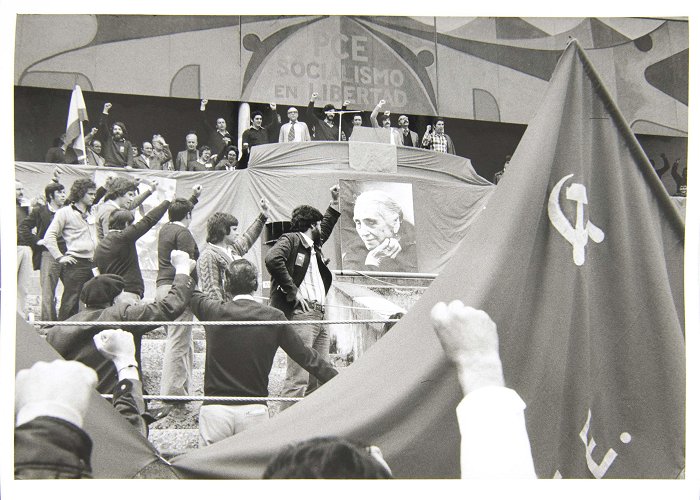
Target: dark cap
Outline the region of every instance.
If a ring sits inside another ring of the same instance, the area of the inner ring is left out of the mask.
[[[82,289],[80,299],[87,307],[105,304],[111,304],[114,300],[124,289],[124,281],[121,276],[114,274],[104,274],[94,277],[86,282]]]

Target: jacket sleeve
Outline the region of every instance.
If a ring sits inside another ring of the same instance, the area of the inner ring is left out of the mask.
[[[264,214],[260,213],[247,230],[236,238],[232,246],[233,252],[235,255],[242,256],[248,252],[254,243],[260,236],[264,227],[267,218]]]
[[[285,139],[285,134],[284,132],[285,128],[285,124],[281,125],[279,135],[278,142],[281,143],[286,142]]]
[[[154,226],[158,223],[165,213],[170,205],[170,201],[166,200],[151,210],[138,222],[127,227],[122,234],[126,236],[129,240],[135,241],[145,234]]]
[[[201,321],[206,321],[220,319],[223,315],[219,312],[222,302],[212,299],[202,292],[196,290],[192,293],[192,297],[190,303],[190,307],[194,315]]]
[[[297,288],[293,281],[293,279],[288,270],[286,264],[291,255],[293,248],[293,244],[291,238],[287,235],[282,235],[270,250],[266,256],[265,261],[266,266],[271,276],[282,289],[290,302],[295,300],[297,292]]]
[[[449,154],[456,155],[455,147],[453,142],[451,138],[448,135],[447,138],[448,146],[447,151]]]
[[[40,237],[31,231],[39,226],[40,216],[40,207],[33,209],[30,213],[20,224],[19,229],[18,227],[19,240],[21,244],[36,247]]]
[[[216,259],[212,251],[204,251],[197,261],[197,274],[201,290],[210,298],[216,300],[223,300],[224,298],[222,293],[223,285],[221,282],[219,270]]]
[[[336,224],[340,216],[340,212],[331,206],[329,206],[325,213],[323,218],[321,222],[321,233],[322,243],[326,242],[330,236],[334,227]]]
[[[98,125],[98,131],[95,137],[102,142],[103,146],[103,151],[105,147],[105,143],[109,138],[110,133],[109,129],[108,118],[108,114],[101,113]]]
[[[120,320],[125,321],[174,321],[177,317],[181,315],[189,303],[195,286],[195,282],[190,276],[182,274],[177,274],[167,295],[161,300],[150,303],[141,303],[134,305],[125,305],[120,313]],[[129,331],[135,334],[144,333],[156,328],[152,325],[146,325],[140,326],[129,327]]]
[[[315,349],[305,346],[302,340],[294,330],[291,325],[282,325],[279,340],[280,347],[298,364],[307,371],[318,379],[323,384],[338,374],[337,370],[328,362],[323,359]],[[279,316],[283,316],[281,312]]]
[[[92,442],[89,436],[80,428],[62,419],[48,416],[40,416],[16,428],[14,432],[14,474],[16,479],[89,478],[92,474],[90,461]]]
[[[141,381],[130,379],[123,379],[118,382],[113,395],[113,406],[137,431],[145,437],[148,435],[148,427],[143,417],[146,410],[145,402],[143,396],[143,390]]]

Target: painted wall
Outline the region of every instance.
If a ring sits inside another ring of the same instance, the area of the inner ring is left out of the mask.
[[[275,102],[288,105],[305,104],[313,91],[319,92],[321,103],[350,100],[356,109],[371,110],[379,99],[385,99],[392,114],[439,115],[463,119],[526,124],[536,110],[551,73],[570,36],[579,39],[636,134],[687,137],[688,104],[688,23],[684,21],[622,18],[458,18],[329,16],[198,16],[22,15],[17,17],[15,68],[15,85],[67,89],[78,83],[87,91],[230,101]]]

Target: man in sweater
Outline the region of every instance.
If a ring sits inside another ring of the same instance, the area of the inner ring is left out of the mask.
[[[41,299],[41,321],[57,321],[55,293],[60,274],[60,266],[44,245],[44,236],[56,213],[66,202],[66,192],[64,186],[55,179],[44,188],[46,204],[36,207],[20,225],[19,230],[21,239],[32,247],[32,254],[33,268],[40,271]],[[66,253],[65,243],[61,237],[57,243],[61,252]]]
[[[193,207],[202,191],[202,185],[196,185],[193,189],[193,196],[189,200],[182,198],[175,198],[168,209],[169,222],[161,227],[158,237],[158,266],[156,299],[160,300],[168,293],[175,277],[175,270],[170,261],[169,256],[173,250],[185,251],[195,262],[199,256],[199,250],[192,234],[188,228],[191,221]],[[166,331],[166,337],[161,380],[161,395],[188,395],[192,382],[192,371],[194,352],[191,326],[167,326]],[[175,321],[192,321],[192,312],[188,306]]]
[[[283,311],[289,320],[322,320],[324,316],[326,295],[332,283],[332,274],[323,255],[321,247],[328,239],[340,215],[338,202],[339,188],[336,184],[331,189],[331,204],[323,216],[316,208],[306,205],[297,206],[292,212],[291,225],[292,231],[281,236],[267,254],[265,262],[271,277],[270,305]],[[317,388],[316,380],[309,380],[308,372],[290,359],[287,365],[287,375],[282,395],[289,397],[301,397]],[[319,324],[297,325],[294,329],[307,347],[312,347],[317,350],[323,359],[328,360],[330,343],[326,329]]]
[[[89,210],[95,199],[96,185],[91,179],[83,177],[76,180],[71,187],[69,197],[70,204],[58,210],[55,215],[44,236],[44,245],[53,257],[61,266],[60,277],[64,287],[58,319],[64,320],[78,312],[80,293],[84,284],[92,277],[93,260],[96,243],[88,220]],[[66,245],[64,253],[58,245],[58,237],[62,237]]]
[[[103,203],[97,205],[97,237],[98,241],[104,238],[109,229],[109,220],[111,213],[118,209],[125,209],[132,210],[139,207],[156,189],[158,182],[154,179],[151,180],[147,179],[143,181],[149,187],[142,193],[136,194],[138,191],[138,183],[135,179],[128,177],[116,177],[107,181],[105,187],[107,191]]]
[[[132,143],[126,139],[127,131],[123,122],[116,121],[110,128],[107,119],[110,111],[112,107],[112,103],[105,103],[103,109],[98,128],[98,138],[102,144],[102,155],[105,161],[105,166],[125,167],[132,164]]]
[[[121,276],[124,280],[124,288],[123,293],[137,303],[144,297],[144,283],[140,267],[136,244],[137,240],[144,235],[159,222],[169,207],[172,200],[165,200],[149,212],[140,220],[134,224],[134,214],[128,209],[118,209],[112,212],[109,219],[109,231],[96,247],[94,260],[101,274],[115,274]]]
[[[275,326],[206,326],[206,357],[204,391],[205,396],[264,397],[268,395],[269,374],[276,351],[280,347],[305,370],[309,371],[323,384],[338,373],[318,352],[304,344],[291,325],[282,324]],[[257,303],[251,295],[258,287],[257,270],[253,264],[243,258],[230,263],[227,269],[229,277],[226,286],[227,295],[233,299],[223,301],[207,298],[202,292],[194,292],[191,303],[194,314],[202,321],[218,320],[227,321],[281,321],[285,319],[284,314],[275,308]],[[211,444],[241,432],[268,419],[268,409],[266,404],[228,404],[204,402],[199,412],[200,446]]]
[[[269,103],[270,112],[265,123],[263,123],[263,112],[256,110],[251,113],[251,127],[243,132],[242,137],[242,144],[248,144],[249,149],[257,145],[266,144],[276,137],[272,132],[275,131],[281,120],[277,112],[275,103]]]
[[[333,104],[328,104],[323,107],[324,120],[319,119],[315,110],[315,101],[318,97],[318,93],[314,92],[311,97],[307,110],[307,115],[308,123],[314,127],[314,135],[313,140],[318,141],[343,141],[347,140],[344,132],[340,131],[335,119],[336,115],[336,111]],[[345,109],[350,101],[345,101],[342,108]]]
[[[207,224],[207,244],[202,251],[197,262],[197,273],[200,289],[210,298],[216,300],[231,300],[226,291],[226,270],[229,264],[245,255],[261,234],[269,215],[269,208],[265,199],[260,199],[261,212],[243,235],[238,233],[238,221],[236,217],[230,214],[218,212],[209,217]]]

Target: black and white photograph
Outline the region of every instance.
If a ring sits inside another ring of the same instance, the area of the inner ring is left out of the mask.
[[[611,497],[589,485],[610,478],[614,496],[698,498],[696,342],[700,305],[698,256],[700,238],[691,161],[697,154],[691,130],[691,13],[680,5],[631,6],[613,14],[590,7],[574,14],[516,9],[467,12],[467,7],[351,4],[344,13],[331,6],[219,5],[206,1],[197,6],[121,5],[3,5],[4,118],[9,166],[3,204],[15,186],[16,222],[3,218],[1,377],[0,433],[3,437],[0,483],[2,498],[31,498],[38,479],[103,479],[158,480],[122,483],[155,495],[232,493],[228,479],[266,494],[301,496],[300,484],[344,499],[385,493],[370,484],[397,484],[399,494],[468,494],[472,479],[482,497]],[[293,482],[280,479],[390,479],[398,481]],[[80,499],[91,481],[73,481]]]
[[[416,233],[413,214],[412,184],[398,183],[345,181],[341,180],[341,249],[343,269],[400,272],[417,272]]]

